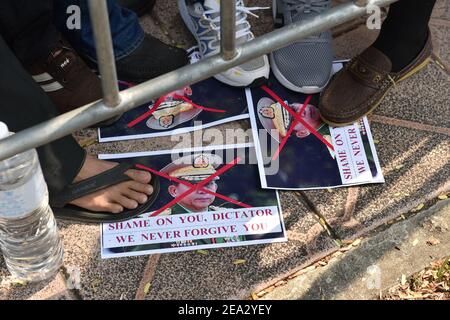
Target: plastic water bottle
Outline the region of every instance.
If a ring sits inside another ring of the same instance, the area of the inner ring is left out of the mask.
[[[32,149],[0,162],[0,246],[8,269],[14,278],[29,282],[34,282],[48,279],[58,272],[63,260],[63,248],[59,237],[57,225],[51,209],[48,204],[48,190],[41,169],[36,150]],[[0,140],[10,135],[7,126],[0,121]]]

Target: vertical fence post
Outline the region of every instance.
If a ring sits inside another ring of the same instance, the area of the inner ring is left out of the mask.
[[[103,99],[106,106],[113,107],[120,104],[120,99],[115,61],[108,12],[106,0],[88,0],[91,22],[93,28],[95,44],[96,44],[97,61],[101,77],[103,95]]]
[[[236,0],[221,0],[220,3],[221,25],[221,54],[224,60],[229,60],[233,59],[236,55]]]

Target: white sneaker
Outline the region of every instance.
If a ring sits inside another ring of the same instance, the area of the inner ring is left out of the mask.
[[[220,53],[220,0],[178,0],[180,13],[186,25],[198,42],[200,53],[202,58],[211,56]],[[215,78],[220,81],[231,86],[242,87],[259,84],[268,79],[270,70],[268,57],[265,55],[216,75]],[[254,34],[250,31],[251,27],[247,19],[248,14],[255,16],[251,11],[266,8],[258,7],[245,7],[243,0],[236,0],[236,43],[241,44],[254,39]]]

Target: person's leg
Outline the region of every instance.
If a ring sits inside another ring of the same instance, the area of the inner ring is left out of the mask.
[[[0,101],[0,121],[6,123],[12,132],[17,132],[37,124],[45,121],[58,115],[57,111],[46,95],[29,75],[22,67],[19,62],[0,36],[0,96],[2,97]],[[50,193],[57,193],[74,180],[85,160],[85,153],[71,136],[67,136],[37,149],[42,167],[49,189]]]
[[[189,63],[186,51],[163,43],[157,39],[144,32],[139,23],[137,15],[132,11],[118,5],[117,0],[108,0],[108,9],[114,48],[114,52],[116,59],[116,67],[119,79],[133,83],[140,83],[181,67]],[[55,5],[55,21],[58,28],[71,42],[77,51],[83,53],[87,61],[92,63],[93,68],[97,63],[95,48],[95,43],[87,4],[87,0],[59,0]],[[81,11],[81,30],[69,30],[66,23],[66,19],[70,16],[66,13],[68,7],[72,5],[77,5]]]
[[[47,120],[58,115],[57,110],[45,94],[23,68],[0,35],[0,97],[0,121],[6,123],[11,131],[17,132]],[[86,156],[85,152],[70,135],[58,140],[37,149],[44,176],[48,186],[50,197],[59,193],[68,185],[92,177],[115,166],[115,163],[98,160],[90,156]],[[124,208],[133,209],[140,203],[145,203],[148,197],[153,191],[149,183],[151,176],[145,172],[130,169],[126,174],[131,177],[132,181],[122,183],[94,193],[71,202],[73,204],[89,210],[117,213],[121,212]]]
[[[88,5],[86,0],[60,0],[55,2],[54,20],[57,27],[78,51],[93,61],[97,60],[93,31],[90,20]],[[118,5],[116,0],[107,0],[107,3],[113,43],[114,52],[116,59],[121,59],[129,54],[141,44],[144,38],[144,32],[139,23],[136,14],[130,10],[123,8]],[[73,5],[78,6],[81,14],[80,19],[81,29],[69,29],[67,25],[67,18],[70,16],[66,13],[68,7]]]
[[[118,4],[123,7],[124,7],[133,11],[140,17],[147,13],[151,12],[155,4],[156,0],[118,0]]]
[[[417,56],[424,46],[427,40],[429,31],[428,25],[432,12],[436,0],[403,0],[391,5],[386,20],[384,21],[378,37],[373,46],[381,51],[390,58],[392,65],[392,72],[397,72],[407,65]]]
[[[372,112],[382,101],[391,87],[416,73],[426,66],[431,59],[432,47],[428,24],[436,0],[401,0],[391,6],[387,18],[383,24],[378,38],[373,44],[350,62],[341,71],[337,73],[324,91],[320,99],[319,108],[322,119],[330,125],[339,126],[347,125],[355,122],[360,118]]]
[[[0,3],[0,33],[18,58],[24,65],[32,64],[35,60],[47,54],[54,46],[58,38],[59,33],[52,23],[53,11],[53,0],[41,0],[37,1],[21,0],[2,0]]]
[[[61,36],[53,23],[53,0],[32,1],[18,0],[1,0],[0,5],[0,34],[9,46],[22,65],[46,93],[62,113],[98,100],[102,97],[101,85],[97,76],[86,66],[84,62]]]

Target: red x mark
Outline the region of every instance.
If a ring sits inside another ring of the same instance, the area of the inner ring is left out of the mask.
[[[303,124],[305,127],[307,129],[329,148],[334,151],[334,146],[325,139],[310,125],[304,120],[299,116],[304,110],[308,104],[311,98],[311,96],[308,97],[299,113],[297,113],[293,110],[277,95],[270,89],[264,85],[260,87],[263,90],[279,103],[283,107],[294,117],[295,121],[291,126],[287,134],[284,138],[274,155],[273,160],[275,160],[278,156],[292,132],[294,127],[299,123]]]
[[[299,123],[296,119],[291,125],[286,135],[281,142],[279,146],[273,156],[272,161],[274,161],[278,158],[281,151],[285,145],[287,141],[291,135],[294,129]],[[310,101],[312,97],[312,95],[309,95],[305,101],[302,107],[297,113],[298,114],[302,114],[306,108]]]
[[[186,181],[178,179],[179,178],[172,177],[166,174],[145,166],[143,165],[138,164],[137,163],[136,168],[148,171],[152,173],[167,179],[174,182],[182,184],[186,186],[191,187],[194,185]],[[252,206],[228,197],[218,193],[214,192],[203,187],[199,189],[204,192],[215,196],[219,198],[245,208],[251,208]]]
[[[241,159],[238,157],[232,161],[221,168],[207,178],[203,180],[196,184],[191,184],[187,182],[174,178],[152,169],[146,167],[142,165],[136,165],[137,168],[149,171],[168,179],[182,183],[190,187],[189,189],[171,201],[161,208],[151,214],[151,217],[159,215],[160,213],[176,204],[181,200],[190,194],[198,190],[201,190],[215,195],[221,198],[244,207],[250,208],[251,206],[248,205],[208,190],[204,186],[206,185],[213,180],[213,179],[227,171],[237,164]]]
[[[132,121],[127,124],[127,127],[130,128],[134,126],[152,115],[158,108],[166,99],[168,95],[164,95],[158,99],[151,109]],[[185,101],[193,105],[193,107],[206,111],[220,113],[224,113],[227,111],[220,109],[208,108],[194,103],[194,102],[184,96],[179,95],[174,93],[173,98]]]

